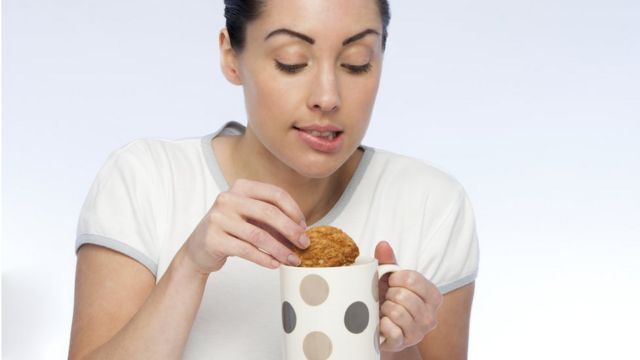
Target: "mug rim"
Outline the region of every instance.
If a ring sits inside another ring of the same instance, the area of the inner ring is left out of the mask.
[[[315,267],[311,267],[293,266],[285,264],[280,264],[281,269],[283,267],[289,269],[314,270],[312,269],[336,269],[349,268],[360,267],[373,264],[374,263],[378,266],[378,260],[374,257],[358,256],[354,263],[349,265],[343,266],[333,266]]]

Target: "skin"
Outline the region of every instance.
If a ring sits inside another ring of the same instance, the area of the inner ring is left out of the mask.
[[[298,264],[299,259],[282,243],[288,241],[301,248],[308,246],[303,230],[331,209],[348,183],[363,154],[358,147],[367,129],[379,83],[383,54],[381,43],[382,24],[375,1],[367,0],[270,0],[262,15],[248,26],[245,46],[241,52],[232,49],[226,30],[220,32],[221,68],[226,78],[232,83],[243,87],[248,118],[247,130],[243,136],[217,137],[212,144],[230,188],[220,194],[186,241],[156,285],[154,276],[140,264],[124,255],[98,246],[84,245],[78,253],[75,304],[69,358],[180,358],[201,301],[208,278],[222,268],[229,256],[241,257],[260,266],[275,268],[281,263]],[[433,284],[414,270],[395,272],[381,283],[381,333],[387,340],[382,346],[382,359],[466,359],[473,283],[443,296]],[[339,151],[329,154],[311,149],[300,140],[294,127],[329,123],[339,126],[345,139]],[[389,244],[383,241],[377,245],[375,255],[381,263],[395,263],[395,257]],[[295,73],[287,73],[276,67],[276,61],[286,64],[305,64]],[[289,33],[268,34],[283,27],[311,39],[313,44]],[[370,63],[368,72],[354,73],[349,66],[361,66]],[[345,46],[344,41],[358,34],[363,35]]]
[[[228,139],[228,165],[224,169],[229,175],[228,180],[247,178],[278,185],[289,193],[299,205],[309,224],[318,219],[336,202],[341,190],[345,187],[363,152],[355,151],[366,133],[378,88],[382,63],[381,37],[372,33],[347,46],[341,45],[344,40],[367,29],[382,32],[380,17],[374,2],[369,0],[346,3],[338,1],[270,1],[262,16],[247,27],[245,47],[240,54],[232,50],[224,32],[221,39],[223,73],[231,83],[243,86],[248,119],[246,136]],[[338,153],[328,155],[311,149],[300,141],[293,126],[329,123],[339,126],[343,129],[344,144]],[[283,34],[274,35],[265,41],[265,37],[273,31],[282,28],[292,29],[315,40],[312,45],[296,37]],[[276,69],[275,60],[288,64],[308,64],[305,68],[293,75]],[[360,65],[370,63],[372,69],[366,74],[354,75],[340,65]],[[350,20],[335,24],[336,16]],[[333,23],[332,31],[326,31],[326,23]]]

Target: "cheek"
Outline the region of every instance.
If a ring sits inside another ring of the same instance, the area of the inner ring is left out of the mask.
[[[364,87],[359,94],[360,95],[357,100],[359,105],[364,108],[372,109],[374,104],[377,93],[377,84],[369,84],[369,86]]]
[[[362,81],[358,83],[348,83],[342,97],[343,109],[350,113],[351,117],[362,119],[366,117],[367,121],[371,114],[374,105],[378,87],[378,82],[375,78],[368,81]]]
[[[303,100],[301,96],[302,91],[298,91],[299,87],[295,83],[288,81],[284,81],[273,76],[263,75],[256,78],[252,84],[251,99],[247,99],[252,117],[259,121],[266,120],[275,121],[284,115],[295,113]]]

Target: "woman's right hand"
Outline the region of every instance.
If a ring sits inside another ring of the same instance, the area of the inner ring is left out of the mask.
[[[217,271],[222,267],[229,256],[237,256],[268,268],[277,268],[281,263],[297,266],[301,261],[283,242],[287,241],[300,248],[306,248],[310,242],[305,234],[306,225],[304,215],[292,197],[284,190],[274,185],[243,179],[237,179],[228,190],[219,194],[213,205],[197,226],[183,246],[187,256],[195,266],[196,271],[206,274]]]

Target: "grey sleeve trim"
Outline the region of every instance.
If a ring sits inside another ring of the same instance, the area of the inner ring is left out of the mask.
[[[92,234],[81,234],[77,236],[76,243],[76,254],[82,245],[89,244],[97,245],[119,252],[130,257],[143,265],[152,273],[154,277],[157,276],[157,263],[155,262],[142,252],[122,242],[104,236]]]
[[[477,270],[472,273],[454,281],[446,284],[440,285],[438,287],[439,290],[443,295],[454,290],[470,283],[474,281],[477,276],[478,272]]]

